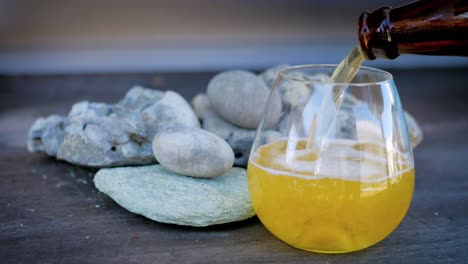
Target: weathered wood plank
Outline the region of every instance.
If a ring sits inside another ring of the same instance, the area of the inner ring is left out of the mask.
[[[191,228],[157,223],[129,213],[93,187],[93,171],[81,168],[40,155],[28,153],[25,148],[26,132],[34,118],[57,112],[66,114],[72,102],[81,99],[112,101],[118,100],[132,83],[179,91],[188,98],[203,90],[212,74],[150,74],[67,76],[29,76],[1,77],[0,120],[0,258],[2,263],[214,263],[226,262],[243,263],[249,262],[294,263],[310,262],[319,263],[466,263],[468,259],[468,162],[468,95],[466,70],[451,71],[402,71],[394,74],[404,105],[422,122],[426,137],[421,146],[415,150],[416,174],[416,188],[411,208],[401,225],[387,239],[368,249],[351,254],[337,255],[314,254],[292,248],[273,237],[255,217],[247,221],[205,228]]]

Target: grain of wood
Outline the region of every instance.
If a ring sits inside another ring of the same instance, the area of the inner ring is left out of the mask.
[[[85,99],[112,102],[121,97],[131,84],[153,86],[151,81],[156,76],[165,82],[158,82],[159,88],[176,90],[189,99],[195,94],[203,91],[212,73],[100,75],[60,76],[18,76],[0,77],[0,86],[2,90],[0,114],[0,258],[3,263],[261,263],[465,263],[468,259],[468,125],[468,97],[466,69],[446,71],[404,71],[393,73],[404,105],[422,124],[426,137],[415,152],[416,174],[416,186],[411,208],[400,226],[387,238],[374,246],[359,252],[341,255],[323,255],[297,250],[281,242],[268,232],[256,218],[242,222],[203,228],[191,228],[157,223],[128,212],[94,188],[92,181],[94,171],[81,168],[40,155],[28,153],[25,146],[27,130],[35,117],[56,113],[66,114],[72,102]]]

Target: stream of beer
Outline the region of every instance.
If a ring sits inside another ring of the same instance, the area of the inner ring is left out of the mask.
[[[322,95],[321,105],[318,112],[312,117],[307,143],[307,149],[319,155],[321,146],[324,140],[328,135],[335,121],[337,112],[342,102],[347,86],[346,84],[351,82],[359,70],[360,67],[365,60],[365,59],[358,44],[335,69],[329,81],[330,85],[324,84],[323,89],[329,89],[318,94]]]

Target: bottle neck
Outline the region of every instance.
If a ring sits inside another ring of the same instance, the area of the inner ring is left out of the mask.
[[[422,0],[398,8],[384,7],[372,12],[365,12],[361,14],[358,23],[358,32],[360,45],[364,55],[367,59],[372,60],[378,57],[383,58],[394,59],[403,53],[418,54],[443,55],[468,55],[468,16],[460,14],[468,12],[468,0],[456,0],[452,1],[440,0]]]

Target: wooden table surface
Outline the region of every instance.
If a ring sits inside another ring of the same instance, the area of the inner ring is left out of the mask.
[[[154,88],[175,90],[189,99],[195,94],[204,90],[213,73],[136,74],[61,76],[0,76],[0,263],[240,263],[257,262],[280,263],[290,262],[325,263],[468,263],[468,69],[452,70],[402,70],[393,72],[404,106],[421,122],[425,135],[423,143],[415,150],[416,182],[414,197],[409,211],[400,226],[385,240],[360,252],[338,255],[315,254],[295,249],[279,241],[264,228],[256,217],[246,221],[204,228],[192,228],[158,223],[128,212],[94,188],[93,177],[95,171],[78,167],[37,154],[28,153],[25,146],[27,131],[35,118],[55,113],[66,114],[74,101],[84,100],[116,102],[132,84],[138,84]]]

